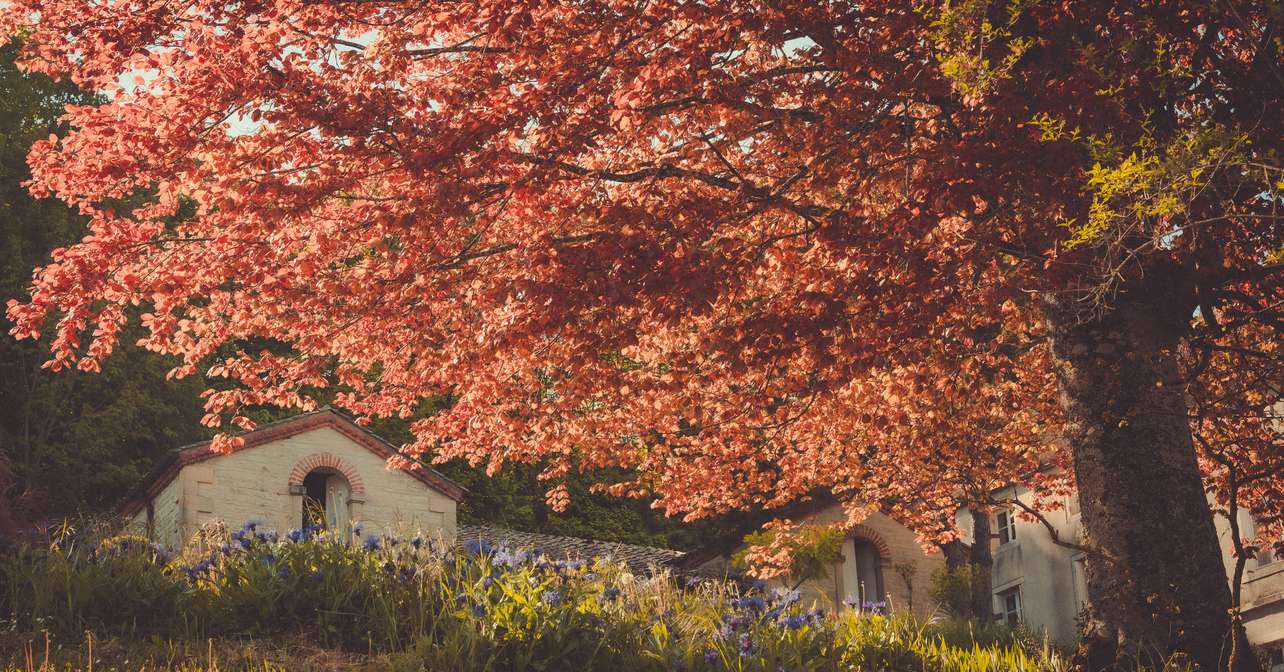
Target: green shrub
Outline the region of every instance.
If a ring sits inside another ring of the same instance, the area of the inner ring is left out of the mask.
[[[138,537],[117,536],[91,546],[67,542],[55,542],[46,547],[20,546],[0,556],[0,609],[16,627],[32,630],[45,630],[64,637],[79,638],[85,630],[118,635],[152,634],[173,635],[186,634],[190,590],[186,583],[167,568],[164,552]]]
[[[252,525],[171,563],[137,540],[83,544],[71,552],[56,544],[7,554],[0,562],[8,588],[0,605],[19,628],[83,638],[83,629],[142,637],[287,639],[302,637],[328,648],[380,654],[391,669],[484,671],[594,669],[624,672],[635,670],[745,671],[870,670],[898,671],[1051,670],[1059,666],[1057,656],[996,625],[979,630],[943,621],[923,624],[903,615],[833,614],[800,602],[798,591],[749,589],[721,581],[679,580],[667,574],[636,576],[612,561],[559,561],[478,545],[460,550],[424,540],[369,539],[357,544],[311,531],[294,531],[282,538]]]

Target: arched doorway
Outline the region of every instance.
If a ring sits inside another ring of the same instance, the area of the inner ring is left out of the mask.
[[[348,526],[349,518],[350,484],[343,474],[328,468],[320,468],[308,472],[303,479],[303,501],[301,527],[320,526],[333,531],[345,530]]]
[[[853,537],[846,540],[843,547],[842,576],[842,586],[844,593],[844,603],[854,608],[863,609],[867,605],[886,603],[886,593],[882,567],[887,553],[877,538]]]

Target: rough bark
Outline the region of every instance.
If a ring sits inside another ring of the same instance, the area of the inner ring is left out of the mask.
[[[969,563],[971,567],[971,610],[978,619],[985,621],[994,620],[993,594],[992,587],[993,555],[991,549],[991,520],[989,512],[972,509],[971,514],[973,522],[973,542],[969,550]]]
[[[1085,320],[1074,303],[1062,297],[1048,297],[1044,303],[1056,361],[1086,536],[1103,553],[1087,557],[1088,591],[1093,613],[1078,660],[1089,670],[1134,669],[1137,662],[1153,663],[1178,653],[1205,670],[1225,670],[1231,649],[1230,594],[1210,509],[1201,483],[1175,351],[1193,311],[1178,282],[1156,278],[1147,286],[1121,295],[1108,313]]]

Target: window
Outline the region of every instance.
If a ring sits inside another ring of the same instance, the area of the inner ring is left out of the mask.
[[[1001,510],[996,513],[995,522],[995,526],[1000,546],[1016,541],[1016,536],[1015,521],[1011,511],[1007,510]]]
[[[1071,559],[1072,580],[1072,584],[1076,609],[1081,610],[1087,607],[1088,603],[1088,596],[1086,572],[1086,559],[1082,556]]]
[[[1260,532],[1257,522],[1250,512],[1242,508],[1238,510],[1239,530],[1242,538],[1252,540],[1256,538]],[[1262,544],[1257,547],[1255,555],[1246,565],[1251,568],[1259,568],[1269,565],[1278,560],[1270,544]]]
[[[1002,591],[998,595],[1001,610],[999,615],[1001,622],[1011,627],[1015,627],[1023,621],[1022,606],[1019,586],[1010,589]]]

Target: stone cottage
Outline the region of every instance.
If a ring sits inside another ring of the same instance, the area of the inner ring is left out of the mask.
[[[206,441],[169,452],[121,508],[131,528],[172,551],[182,547],[203,525],[221,522],[234,528],[251,521],[282,532],[316,523],[337,531],[360,525],[363,535],[436,536],[461,543],[484,542],[496,547],[527,550],[552,559],[608,557],[624,563],[637,574],[668,566],[685,555],[681,552],[644,546],[517,531],[489,526],[457,525],[457,508],[465,493],[463,488],[435,470],[420,468],[408,471],[387,469],[386,460],[397,448],[343,415],[327,408],[258,427],[239,436],[244,443],[231,454],[216,453]]]
[[[346,530],[351,522],[374,534],[416,532],[454,538],[457,508],[465,490],[439,472],[421,467],[410,471],[388,470],[385,460],[397,451],[392,445],[333,410],[325,409],[261,426],[240,436],[245,442],[232,453],[217,453],[205,442],[179,448],[167,454],[122,509],[132,527],[166,548],[178,548],[204,524],[220,521],[235,527],[251,520],[281,531],[321,523],[329,529]]]
[[[931,615],[937,607],[928,596],[932,575],[945,564],[941,553],[924,551],[913,531],[885,514],[876,512],[848,531],[842,545],[839,558],[824,576],[804,582],[799,588],[804,602],[814,602],[835,610],[870,608],[871,604],[894,610],[910,610],[922,616]],[[729,554],[723,549],[709,549],[704,552],[694,552],[675,562],[682,570],[705,575],[731,573]],[[801,523],[824,525],[840,522],[846,518],[839,504],[809,503],[789,509],[789,518]]]

